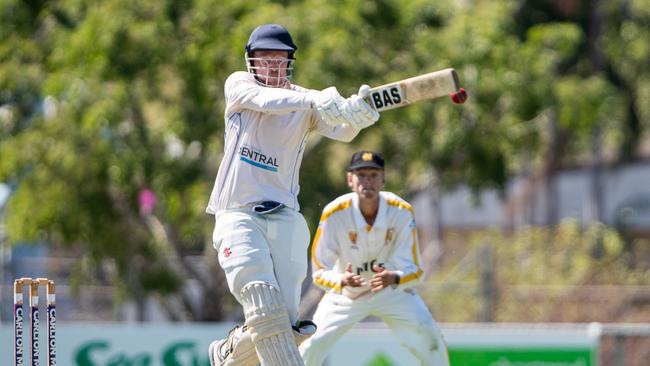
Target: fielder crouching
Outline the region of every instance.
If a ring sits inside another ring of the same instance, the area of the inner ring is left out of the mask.
[[[420,361],[421,365],[434,366],[449,366],[447,348],[441,333],[429,310],[414,287],[422,276],[421,262],[413,209],[409,203],[391,192],[382,191],[384,184],[384,159],[372,151],[361,151],[354,154],[348,167],[347,182],[352,192],[340,196],[325,207],[312,246],[313,282],[327,291],[314,314],[314,320],[318,326],[315,334],[301,345],[300,350],[306,366],[321,366],[328,353],[337,341],[357,323],[369,316],[375,316],[384,321],[406,349]]]
[[[351,141],[362,129],[375,123],[380,115],[363,100],[363,95],[354,95],[344,100],[334,86],[321,91],[306,89],[291,83],[295,46],[288,31],[280,25],[266,23],[253,31],[244,51],[248,72],[234,72],[225,82],[225,132],[224,153],[207,209],[216,218],[212,244],[218,252],[219,262],[225,273],[230,292],[244,308],[245,324],[232,330],[226,338],[212,342],[209,351],[211,365],[239,365],[288,366],[303,365],[296,343],[313,334],[316,328],[312,322],[298,320],[301,285],[307,274],[307,251],[310,236],[306,222],[300,213],[297,197],[299,190],[299,171],[308,135],[314,133],[345,142]]]

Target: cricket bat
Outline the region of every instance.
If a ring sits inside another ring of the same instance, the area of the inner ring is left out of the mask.
[[[452,68],[449,68],[417,76],[372,88],[366,100],[372,106],[379,112],[401,107],[418,101],[427,100],[449,95],[458,91],[460,87],[457,72]]]

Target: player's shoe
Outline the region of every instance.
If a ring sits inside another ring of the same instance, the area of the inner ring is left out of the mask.
[[[298,321],[298,325],[292,326],[294,333],[294,338],[295,336],[297,346],[299,346],[316,332],[317,328],[316,324],[311,321],[307,320]]]
[[[219,366],[223,364],[227,355],[226,354],[224,346],[227,340],[228,339],[222,339],[220,340],[216,340],[212,342],[209,346],[209,358],[211,366]]]
[[[228,366],[232,365],[251,366],[256,366],[259,362],[254,345],[251,339],[251,335],[246,326],[235,326],[229,333],[226,339],[218,340],[211,343],[209,349],[209,355],[211,366]]]
[[[237,326],[230,331],[227,338],[213,341],[209,347],[209,358],[211,366],[228,366],[232,365],[243,366],[254,366],[258,365],[259,361],[250,333],[245,325],[243,326]],[[317,328],[312,321],[305,320],[299,321],[297,325],[292,327],[294,332],[295,341],[298,346],[314,334]]]

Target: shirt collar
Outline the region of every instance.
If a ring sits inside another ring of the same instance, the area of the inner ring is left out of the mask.
[[[352,200],[353,214],[355,225],[359,230],[370,231],[369,226],[363,216],[359,207],[359,199],[357,194],[354,194]],[[374,223],[371,228],[373,229],[384,228],[386,227],[386,217],[387,203],[381,191],[379,194],[379,205],[378,209],[377,216]]]

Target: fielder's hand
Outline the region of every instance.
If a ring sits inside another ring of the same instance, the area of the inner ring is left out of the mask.
[[[456,104],[463,104],[468,98],[468,96],[464,88],[460,88],[457,92],[449,94],[452,101]]]
[[[346,100],[341,96],[336,87],[330,87],[316,93],[315,98],[315,106],[323,121],[329,125],[335,127],[346,123],[348,121],[344,117],[341,110]]]
[[[385,270],[383,266],[373,265],[373,271],[376,272],[373,276],[370,282],[371,290],[372,292],[376,292],[395,284],[397,284],[397,276],[395,272]]]
[[[351,263],[347,263],[346,270],[341,281],[342,286],[358,287],[366,285],[364,280],[363,277],[354,274]]]

